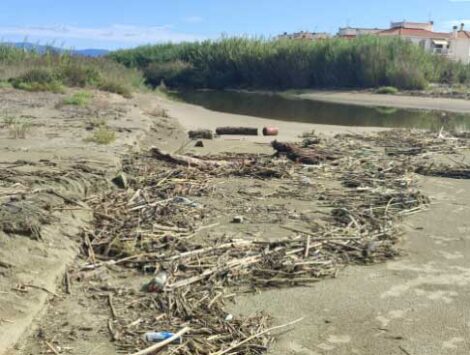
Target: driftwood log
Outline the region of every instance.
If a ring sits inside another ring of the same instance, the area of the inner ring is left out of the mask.
[[[333,155],[314,147],[306,148],[302,148],[297,145],[290,143],[285,143],[279,142],[275,140],[271,143],[272,147],[276,150],[278,155],[285,155],[291,160],[304,164],[313,165],[318,164],[327,160],[335,160],[338,158]]]
[[[220,127],[216,129],[216,134],[221,135],[250,135],[257,136],[258,134],[258,128],[246,127]]]
[[[169,153],[162,150],[156,147],[152,147],[150,150],[151,155],[156,159],[179,165],[195,167],[202,169],[227,168],[235,168],[240,169],[244,167],[251,166],[256,163],[254,160],[248,159],[226,160],[207,160],[189,156]]]
[[[213,139],[213,131],[208,129],[203,129],[199,130],[192,130],[188,132],[188,135],[190,139]]]
[[[208,160],[204,160],[197,158],[188,156],[169,153],[162,150],[156,147],[151,147],[150,151],[153,157],[160,160],[179,165],[192,166],[202,168],[213,168],[227,166],[232,162],[224,161]]]

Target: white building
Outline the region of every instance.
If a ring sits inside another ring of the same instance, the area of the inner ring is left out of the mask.
[[[460,25],[460,30],[457,30],[457,26],[455,26],[452,35],[450,42],[448,56],[453,59],[458,60],[465,64],[470,64],[470,32],[464,30],[464,24]]]

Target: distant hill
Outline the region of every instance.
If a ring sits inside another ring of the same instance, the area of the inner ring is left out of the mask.
[[[94,49],[72,50],[64,49],[51,46],[37,44],[25,42],[19,43],[14,43],[6,42],[2,45],[6,45],[27,50],[34,50],[40,53],[45,53],[43,52],[50,51],[60,53],[68,52],[72,55],[76,56],[93,57],[99,57],[104,56],[110,52],[108,50],[100,49]]]

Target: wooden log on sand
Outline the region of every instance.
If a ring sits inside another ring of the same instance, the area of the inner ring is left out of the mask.
[[[162,150],[156,147],[150,148],[150,152],[154,158],[174,164],[192,167],[196,167],[202,169],[227,168],[240,168],[255,165],[257,160],[247,159],[221,160],[207,160],[189,156],[169,153]]]
[[[190,139],[213,139],[213,131],[208,129],[202,129],[198,130],[192,130],[188,132],[188,135]]]
[[[153,147],[149,150],[154,158],[179,165],[192,166],[202,168],[210,168],[221,167],[230,165],[228,161],[203,160],[198,158],[175,154],[169,153],[162,150],[156,147]]]
[[[216,134],[221,135],[248,135],[257,136],[258,134],[258,128],[246,127],[220,127],[216,129]]]
[[[277,154],[284,154],[290,159],[297,162],[304,164],[313,165],[318,164],[327,160],[336,160],[337,157],[324,151],[318,149],[313,147],[309,148],[302,148],[294,144],[290,143],[285,143],[279,142],[275,140],[271,144],[273,148],[277,151]]]

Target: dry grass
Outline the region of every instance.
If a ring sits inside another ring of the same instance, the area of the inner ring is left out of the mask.
[[[14,139],[25,139],[27,135],[31,130],[32,124],[29,120],[22,118],[18,118],[10,116],[5,116],[2,120],[2,126],[8,129],[10,137]]]
[[[129,69],[107,58],[90,58],[71,56],[67,54],[48,53],[40,54],[33,51],[24,51],[14,48],[0,45],[0,82],[10,82],[15,88],[32,91],[45,91],[62,92],[64,87],[94,88],[119,94],[125,97],[130,97],[133,90],[144,88],[144,81],[140,71],[133,69]]]
[[[85,141],[90,142],[96,143],[101,145],[105,145],[110,144],[116,140],[117,138],[116,132],[110,128],[106,126],[102,125],[97,128],[92,134],[85,139]]]

